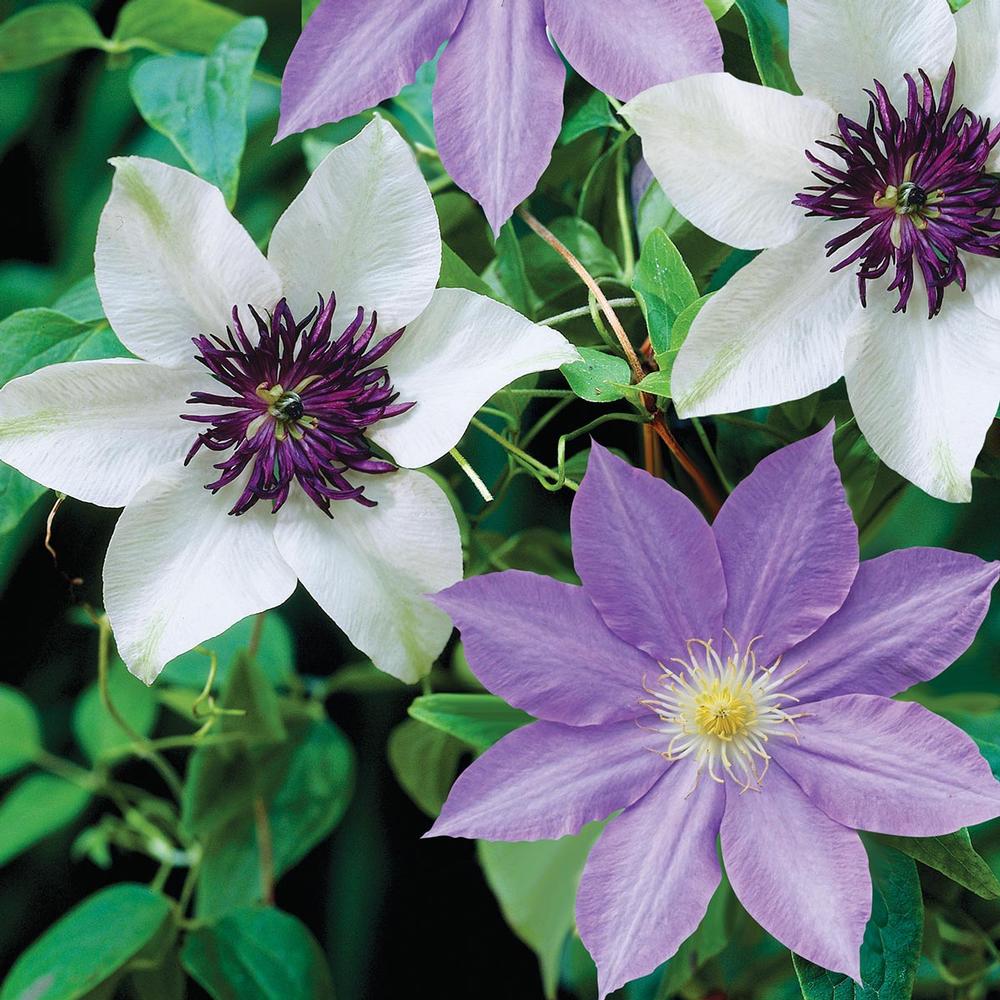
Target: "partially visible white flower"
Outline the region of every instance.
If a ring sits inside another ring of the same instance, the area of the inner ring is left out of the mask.
[[[642,138],[645,157],[670,199],[696,226],[733,247],[765,250],[705,304],[676,360],[671,380],[682,416],[727,412],[799,399],[845,376],[856,419],[870,444],[886,463],[936,497],[952,501],[971,499],[971,471],[1000,401],[1000,228],[1000,181],[988,172],[1000,169],[1000,59],[1000,0],[974,0],[953,16],[946,0],[789,0],[791,63],[804,96],[794,96],[713,73],[648,89],[622,110]]]
[[[0,458],[46,486],[100,506],[125,507],[110,544],[104,570],[105,604],[122,657],[135,675],[151,683],[169,660],[251,614],[281,604],[300,581],[357,646],[382,669],[408,682],[426,674],[450,635],[449,619],[424,598],[462,578],[462,556],[457,520],[443,491],[416,467],[435,461],[458,442],[470,418],[490,396],[515,378],[579,358],[563,336],[535,325],[501,304],[464,290],[436,289],[442,245],[432,199],[408,147],[390,126],[377,118],[357,138],[332,151],[276,225],[266,259],[226,209],[219,191],[189,173],[144,158],[121,158],[97,234],[96,279],[106,315],[124,345],[140,359],[62,363],[12,381],[0,391]],[[372,452],[372,441],[393,459]]]

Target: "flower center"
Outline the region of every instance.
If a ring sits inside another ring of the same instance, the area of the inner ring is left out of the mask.
[[[332,500],[352,500],[369,507],[375,503],[364,495],[364,486],[351,482],[348,473],[380,474],[394,471],[397,466],[376,456],[365,434],[375,422],[406,412],[414,403],[398,403],[386,367],[376,365],[405,332],[400,330],[370,346],[378,323],[374,311],[367,325],[363,307],[339,337],[331,335],[336,299],[333,295],[303,320],[297,323],[283,298],[265,320],[250,306],[258,330],[256,339],[246,334],[235,306],[226,337],[196,336],[197,359],[231,395],[194,391],[187,402],[217,408],[210,414],[182,414],[182,419],[209,425],[197,438],[186,459],[188,463],[202,447],[231,454],[214,467],[222,474],[206,487],[216,493],[248,472],[244,486],[230,513],[241,515],[261,500],[269,500],[275,513],[286,501],[294,481],[330,517]]]
[[[867,305],[867,283],[894,271],[887,290],[899,292],[894,312],[905,312],[919,270],[927,292],[930,317],[941,312],[945,289],[952,283],[965,290],[967,275],[962,253],[1000,258],[1000,179],[986,172],[987,161],[1000,139],[1000,130],[962,106],[952,113],[956,77],[953,65],[937,99],[928,76],[921,70],[921,88],[909,74],[905,77],[908,95],[906,114],[898,112],[883,85],[875,80],[867,123],[863,125],[840,115],[835,142],[818,142],[838,159],[829,164],[807,151],[819,184],[809,187],[793,201],[811,216],[857,223],[826,243],[830,257],[846,249],[848,254],[831,270],[836,271],[856,264],[860,299]]]
[[[687,658],[673,658],[677,671],[663,666],[654,686],[643,685],[649,697],[642,701],[659,719],[651,730],[670,737],[666,750],[659,751],[666,760],[673,761],[693,756],[697,766],[695,786],[703,773],[721,784],[727,775],[744,790],[760,788],[771,759],[765,747],[771,737],[782,736],[797,739],[796,719],[801,717],[787,712],[782,706],[797,699],[778,690],[797,670],[776,678],[781,658],[766,669],[759,667],[754,649],[755,638],[742,650],[731,635],[732,652],[723,659],[709,640],[691,639],[687,644]]]

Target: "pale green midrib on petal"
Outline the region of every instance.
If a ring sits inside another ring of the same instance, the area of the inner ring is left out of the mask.
[[[162,236],[169,228],[169,216],[152,189],[143,181],[141,173],[131,164],[130,159],[119,157],[109,161],[116,169],[116,177],[125,194],[138,205],[156,232]]]
[[[696,381],[688,393],[677,400],[678,412],[690,412],[721,386],[727,377],[737,368],[749,349],[749,344],[745,339],[733,338],[727,345],[725,349],[719,352],[709,367]]]

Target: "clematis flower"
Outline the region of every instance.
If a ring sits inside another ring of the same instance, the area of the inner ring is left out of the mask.
[[[859,981],[859,951],[873,896],[867,861],[857,830],[922,837],[942,834],[1000,815],[1000,787],[969,736],[917,704],[891,700],[891,696],[937,674],[969,646],[987,609],[1000,564],[945,550],[913,548],[859,563],[857,535],[833,458],[831,427],[767,457],[735,490],[711,527],[681,493],[596,446],[572,510],[573,552],[582,587],[514,570],[465,580],[435,598],[461,629],[470,666],[489,690],[540,719],[503,738],[462,773],[429,834],[503,841],[559,838],[623,809],[606,827],[589,855],[575,904],[579,934],[598,965],[601,997],[666,961],[697,927],[720,880],[717,837],[731,885],[749,913],[771,934],[804,958]]]
[[[971,498],[971,471],[1000,401],[1000,251],[1000,71],[996,57],[1000,3],[976,0],[953,15],[946,0],[845,1],[789,0],[791,63],[804,97],[764,88],[722,74],[702,75],[651,89],[627,104],[622,113],[642,137],[645,157],[671,200],[695,225],[732,247],[764,250],[703,308],[677,358],[671,380],[679,412],[685,416],[734,411],[801,398],[844,377],[859,427],[883,461],[935,497],[960,502]]]
[[[394,96],[448,40],[438,65],[433,101],[436,133],[442,162],[453,179],[482,205],[495,232],[535,187],[545,168],[561,127],[565,66],[547,38],[546,26],[573,67],[596,88],[624,100],[655,84],[692,74],[721,70],[721,38],[703,0],[566,0],[333,0],[323,0],[306,25],[285,69],[278,139],[324,123],[342,119]]]
[[[410,469],[429,464],[455,445],[480,404],[513,379],[578,357],[562,336],[534,325],[503,305],[465,290],[436,289],[442,247],[433,202],[410,150],[390,126],[377,118],[359,137],[331,152],[276,224],[266,258],[227,210],[219,190],[187,172],[136,156],[117,160],[113,191],[101,217],[96,246],[96,279],[105,313],[122,342],[139,359],[76,362],[49,366],[0,389],[0,458],[34,480],[92,504],[125,508],[112,537],[104,569],[104,601],[121,654],[132,673],[150,683],[169,660],[251,614],[283,603],[300,581],[354,643],[382,669],[410,682],[427,672],[449,636],[450,622],[422,596],[462,577],[459,529],[448,498],[430,477]]]

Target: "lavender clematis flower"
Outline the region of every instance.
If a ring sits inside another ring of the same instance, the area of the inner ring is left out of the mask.
[[[717,837],[733,888],[753,918],[789,948],[824,967],[860,979],[859,952],[873,893],[860,830],[912,836],[940,835],[1000,815],[1000,787],[969,736],[917,704],[891,700],[891,696],[942,671],[971,643],[988,607],[1000,564],[940,549],[906,549],[859,564],[857,534],[832,455],[832,427],[767,457],[739,486],[710,527],[685,496],[596,446],[572,512],[574,557],[582,588],[516,570],[469,579],[436,596],[462,632],[469,663],[485,687],[540,719],[501,740],[461,774],[430,834],[508,841],[559,838],[620,809],[590,853],[577,898],[578,930],[598,965],[601,997],[656,968],[696,929],[720,880]]]
[[[481,204],[495,232],[535,187],[546,166],[561,126],[564,66],[546,36],[546,26],[571,64],[595,87],[623,100],[657,83],[721,69],[721,39],[703,0],[527,0],[323,0],[308,22],[287,65],[283,81],[278,138],[357,113],[395,95],[445,41],[449,42],[439,62],[434,98],[435,125],[442,161],[452,178]]]
[[[121,655],[132,672],[150,683],[169,660],[255,612],[279,605],[301,580],[323,609],[380,668],[410,682],[425,674],[450,635],[450,622],[423,596],[462,578],[459,528],[447,497],[431,478],[412,469],[434,462],[458,442],[471,416],[491,395],[517,377],[579,358],[563,336],[530,323],[506,306],[462,289],[436,289],[442,247],[432,199],[409,148],[389,125],[377,118],[358,137],[331,152],[275,226],[266,258],[226,209],[218,189],[184,171],[137,157],[118,159],[112,195],[101,217],[95,258],[97,284],[106,315],[125,346],[140,359],[53,364],[0,389],[0,459],[45,485],[96,505],[125,508],[112,537],[104,569],[104,600]]]
[[[622,111],[643,139],[644,154],[670,199],[694,224],[733,247],[764,250],[703,308],[677,358],[671,379],[679,411],[684,415],[728,412],[800,398],[843,377],[861,430],[882,460],[934,496],[955,502],[971,499],[971,471],[1000,401],[1000,103],[996,40],[1000,34],[1000,2],[976,0],[953,15],[946,0],[842,0],[789,0],[791,64],[805,96],[794,96],[715,73],[666,84],[638,95]]]

